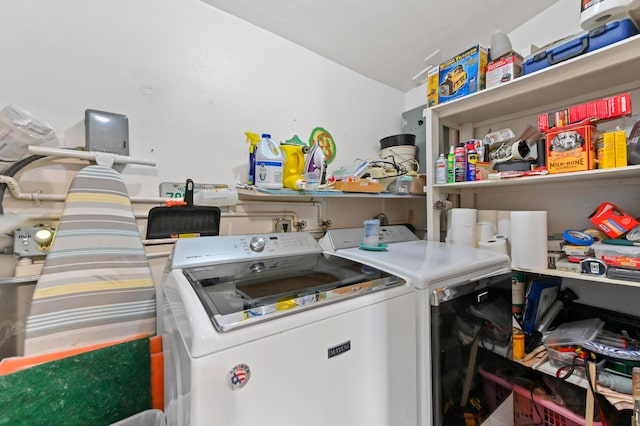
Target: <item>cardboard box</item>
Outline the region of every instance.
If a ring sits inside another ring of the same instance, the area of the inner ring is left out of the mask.
[[[550,130],[546,135],[546,152],[547,166],[549,174],[591,170],[595,168],[596,153],[595,150],[595,125],[591,124],[579,124]]]
[[[615,167],[625,167],[628,165],[627,148],[627,139],[626,134],[624,130],[614,131],[615,135]]]
[[[486,67],[488,60],[488,49],[480,44],[470,48],[465,51],[442,63],[439,67],[439,85],[438,89],[439,99],[439,103],[443,103],[455,99],[483,90],[486,86]]]
[[[596,140],[597,164],[597,168],[600,169],[615,168],[616,157],[615,154],[615,136],[614,132],[607,132],[598,136]]]
[[[337,190],[345,192],[353,192],[374,193],[378,193],[382,192],[382,186],[380,183],[371,181],[366,179],[360,179],[355,181],[336,181],[333,187]]]
[[[515,52],[511,52],[505,56],[487,64],[486,71],[486,88],[494,87],[506,82],[511,81],[522,75],[522,64],[523,60],[522,56]]]
[[[581,104],[572,106],[566,109],[544,114],[538,115],[538,126],[540,131],[544,132],[554,128],[577,123],[583,120],[591,118],[596,118],[601,120],[612,119],[631,114],[632,111],[630,93],[626,93]]]
[[[427,78],[427,107],[432,107],[438,105],[439,101],[439,92],[438,88],[439,78],[439,67],[434,67],[428,71]]]
[[[616,238],[629,231],[639,224],[634,218],[613,204],[608,202],[604,202],[589,216],[589,220],[607,235],[611,238]]]
[[[597,163],[597,168],[600,169],[623,167],[627,167],[627,153],[626,136],[625,131],[621,130],[619,131],[605,132],[597,137],[596,141]]]

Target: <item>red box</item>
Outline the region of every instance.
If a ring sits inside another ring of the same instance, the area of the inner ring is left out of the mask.
[[[547,167],[549,174],[591,170],[595,168],[595,160],[596,156],[595,143],[595,136],[596,126],[592,124],[578,124],[549,130],[546,135],[546,149]]]
[[[612,203],[606,202],[600,205],[589,217],[590,221],[600,229],[608,236],[612,238],[616,238],[629,231],[639,224],[635,219]]]
[[[583,120],[593,118],[601,120],[611,119],[631,114],[631,100],[629,92],[622,94],[578,105],[572,106],[566,109],[546,114],[542,114],[538,116],[538,124],[540,132],[545,132],[551,129],[571,124],[577,123]]]

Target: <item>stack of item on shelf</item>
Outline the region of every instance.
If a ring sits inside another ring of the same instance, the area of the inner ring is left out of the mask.
[[[447,183],[489,179],[498,179],[593,170],[625,167],[629,164],[633,165],[640,164],[640,120],[636,121],[627,138],[626,131],[618,127],[604,131],[598,131],[598,123],[630,116],[632,112],[630,93],[624,93],[590,102],[574,105],[564,109],[538,115],[538,127],[529,126],[517,137],[510,127],[490,132],[481,139],[475,139],[458,144],[455,148],[451,146],[447,164]]]
[[[454,56],[429,71],[427,78],[427,106],[431,107],[469,95],[510,81],[522,75],[522,56],[512,50],[511,43],[507,35],[501,32],[495,32],[492,36],[490,49],[481,44],[477,44]]]
[[[333,172],[331,177],[335,182],[332,188],[347,192],[363,192],[376,193],[387,192],[397,194],[423,194],[426,181],[425,175],[418,175],[419,163],[416,158],[417,150],[415,143],[416,135],[407,133],[388,136],[381,139],[380,144],[379,159],[364,161],[358,161],[353,164],[340,167]]]
[[[581,1],[580,27],[585,30],[577,34],[571,35],[533,52],[525,58],[522,72],[526,75],[546,68],[586,53],[591,52],[638,34],[638,26],[640,22],[640,2],[636,0],[600,0],[596,1]]]
[[[550,174],[618,167],[626,167],[628,162],[626,133],[619,128],[614,131],[597,133],[597,122],[623,117],[632,113],[630,92],[622,94],[570,107],[564,110],[538,115],[538,126],[541,132],[545,132],[545,145],[547,161],[547,169]]]
[[[562,234],[549,236],[547,242],[549,268],[572,272],[625,280],[640,281],[640,224],[637,220],[614,204],[604,201],[588,218],[596,227],[583,230],[566,230]]]
[[[598,317],[593,317],[585,319],[563,322],[554,329],[544,334],[542,340],[548,357],[549,363],[557,378],[566,380],[573,376],[583,378],[588,376],[587,362],[596,363],[596,382],[618,392],[631,395],[631,378],[632,368],[640,366],[640,342],[637,338],[637,318],[634,324],[630,323],[624,324],[607,323]]]
[[[498,31],[492,35],[490,48],[477,44],[430,69],[427,75],[427,107],[431,107],[511,81],[518,77],[542,70],[570,59],[588,53],[633,36],[639,33],[640,19],[640,0],[600,0],[598,1],[582,1],[580,25],[584,31],[566,37],[541,48],[536,48],[525,58],[513,50],[508,35]]]
[[[578,303],[578,297],[569,287],[561,288],[562,279],[558,277],[531,277],[525,285],[526,291],[524,314],[519,323],[525,337],[525,353],[516,357],[516,340],[514,340],[513,358],[520,364],[528,369],[539,370],[564,381],[569,380],[573,383],[581,383],[588,388],[587,379],[593,379],[594,389],[618,410],[629,409],[633,407],[631,374],[634,368],[640,367],[640,318],[623,313]],[[516,372],[510,381],[520,384]],[[590,363],[592,371],[588,372]]]

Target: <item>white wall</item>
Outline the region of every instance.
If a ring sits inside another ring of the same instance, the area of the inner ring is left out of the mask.
[[[281,38],[196,0],[113,0],[106,2],[74,0],[27,0],[3,3],[0,30],[0,108],[10,103],[20,106],[52,125],[61,137],[67,129],[65,146],[84,146],[82,128],[77,131],[85,109],[90,108],[127,114],[130,124],[131,156],[154,159],[158,165],[154,170],[128,166],[123,173],[133,195],[156,195],[161,181],[183,181],[189,176],[197,182],[216,182],[232,184],[245,179],[248,153],[244,131],[269,132],[278,141],[290,138],[295,133],[306,141],[314,127],[325,127],[333,136],[337,145],[337,157],[332,166],[351,163],[354,158],[376,158],[379,139],[400,130],[404,99],[403,93],[364,77]]]
[[[380,138],[401,131],[404,93],[365,77],[275,35],[196,0],[112,0],[107,2],[76,0],[3,2],[0,30],[0,109],[9,103],[22,107],[53,127],[65,147],[84,147],[84,110],[89,108],[126,114],[129,119],[131,157],[156,160],[157,168],[133,165],[114,167],[122,174],[132,197],[158,197],[160,182],[183,182],[190,177],[196,182],[230,184],[245,181],[248,168],[248,150],[244,131],[271,133],[275,141],[284,141],[296,134],[306,142],[315,126],[329,130],[337,144],[337,156],[328,171],[359,158],[377,159]],[[301,203],[247,202],[223,218],[221,234],[273,231],[273,218],[290,213],[310,224],[306,230],[318,232],[320,219],[347,226],[360,226],[363,219],[384,211],[392,222],[404,223],[412,210],[416,228],[425,229],[425,201],[396,202],[368,199],[357,203],[320,201]],[[65,194],[71,179],[82,165],[53,161],[35,163],[17,175],[22,193]],[[6,212],[26,212],[39,217],[29,222],[55,224],[63,203],[38,203],[14,200],[6,191],[3,203]],[[0,276],[12,275],[14,260],[12,256],[0,256]],[[0,247],[10,247],[12,239],[0,234]],[[135,207],[142,219],[150,206],[144,205]]]
[[[532,45],[539,48],[564,38],[581,32],[580,21],[580,2],[575,0],[559,0],[559,1],[512,32],[508,34],[512,44],[513,49],[525,57],[530,54]]]

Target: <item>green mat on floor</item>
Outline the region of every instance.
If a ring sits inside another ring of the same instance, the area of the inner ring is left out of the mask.
[[[151,379],[149,338],[131,341],[39,365],[0,377],[0,425],[24,426],[54,425],[105,426],[150,408],[151,404]]]

